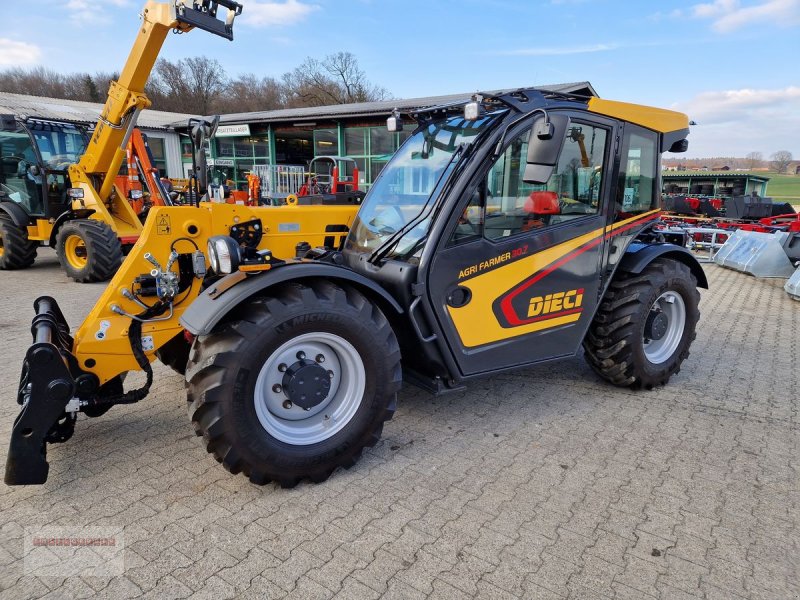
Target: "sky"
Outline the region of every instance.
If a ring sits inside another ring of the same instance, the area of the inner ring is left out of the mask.
[[[318,57],[343,50],[354,53],[371,81],[386,88],[394,98],[404,98],[581,81],[589,81],[601,97],[680,110],[694,120],[687,157],[740,156],[759,151],[767,158],[777,150],[787,150],[800,159],[800,0],[615,1],[611,0],[402,0],[241,0],[245,10],[235,23],[233,43],[200,31],[168,38],[160,56],[173,60],[200,55],[216,58],[232,77],[245,72],[278,77],[302,63],[307,56]],[[118,71],[124,63],[136,33],[141,0],[0,0],[0,68],[42,66],[62,72]]]

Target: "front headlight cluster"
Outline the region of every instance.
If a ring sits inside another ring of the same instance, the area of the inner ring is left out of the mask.
[[[212,270],[218,275],[229,274],[237,270],[241,262],[241,249],[237,242],[231,237],[223,235],[219,235],[209,238],[207,248]]]

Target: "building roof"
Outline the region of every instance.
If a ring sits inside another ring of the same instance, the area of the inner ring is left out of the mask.
[[[769,181],[769,177],[746,172],[724,171],[668,171],[662,173],[662,179],[684,179],[694,177],[728,179],[737,179],[747,178],[760,181]]]
[[[302,108],[284,109],[228,114],[221,117],[220,123],[227,124],[263,122],[309,122],[319,119],[354,118],[386,115],[396,108],[403,112],[433,106],[468,101],[474,92],[462,93],[427,97],[332,105]],[[588,81],[537,86],[535,89],[597,97],[597,93]],[[487,93],[498,94],[513,91],[513,89],[488,91]],[[186,126],[185,122],[172,124],[176,126]]]
[[[99,103],[42,97],[0,92],[0,114],[13,114],[19,117],[26,117],[37,118],[81,124],[92,124],[96,122],[102,111],[104,105]],[[170,130],[173,123],[187,120],[191,115],[180,113],[149,110],[145,110],[140,114],[137,124],[140,128]]]

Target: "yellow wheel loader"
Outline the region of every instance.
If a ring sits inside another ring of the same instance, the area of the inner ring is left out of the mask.
[[[665,385],[688,356],[698,320],[698,287],[708,287],[705,275],[679,235],[659,229],[661,153],[686,151],[689,119],[681,113],[607,100],[526,89],[418,111],[414,131],[372,185],[348,233],[341,249],[331,240],[292,259],[273,251],[281,241],[290,247],[303,237],[296,229],[319,231],[329,222],[325,207],[297,214],[296,226],[287,227],[270,212],[242,207],[154,208],[137,245],[73,337],[53,297],[36,300],[32,344],[24,360],[17,398],[22,409],[13,426],[5,477],[7,484],[39,484],[48,478],[47,445],[69,439],[80,413],[96,418],[115,405],[142,401],[153,383],[150,363],[165,350],[186,374],[189,419],[206,447],[231,473],[244,473],[253,483],[292,486],[302,480],[323,481],[338,467],[350,467],[380,436],[384,423],[393,416],[402,379],[440,395],[460,390],[472,380],[550,360],[583,354],[594,372],[612,384],[637,389]],[[140,370],[148,376],[142,388],[125,389],[125,375]],[[409,117],[397,113],[386,124],[396,132]]]

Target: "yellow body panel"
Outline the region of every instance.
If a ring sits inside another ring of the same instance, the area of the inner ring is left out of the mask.
[[[264,234],[259,249],[270,249],[276,258],[294,258],[296,243],[304,241],[319,247],[326,237],[346,235],[342,232],[325,232],[326,225],[352,225],[359,206],[314,205],[310,206],[252,207],[228,204],[204,203],[199,207],[159,207],[151,210],[141,236],[106,289],[76,333],[73,351],[82,369],[95,373],[103,383],[124,372],[140,369],[131,352],[127,332],[131,321],[128,317],[115,314],[111,307],[117,305],[130,314],[138,314],[143,309],[122,295],[121,291],[130,287],[137,275],[148,274],[153,267],[143,256],[148,251],[164,266],[174,243],[178,253],[190,253],[195,247],[187,240],[175,241],[181,238],[190,238],[205,253],[208,238],[214,235],[228,235],[231,226],[260,218]],[[168,320],[144,324],[141,335],[152,337],[153,349],[146,352],[148,360],[154,360],[156,350],[183,330],[178,319],[199,294],[201,282],[195,279],[191,289],[180,294],[174,313]],[[148,304],[153,304],[156,298],[141,298]]]
[[[32,241],[49,241],[53,225],[48,219],[36,219],[33,223],[27,226],[27,231],[28,239]]]
[[[448,306],[447,309],[463,345],[467,348],[471,348],[574,322],[580,318],[580,313],[535,322],[511,328],[503,327],[494,315],[492,308],[494,301],[504,293],[574,250],[595,239],[603,236],[632,222],[659,212],[655,210],[614,224],[610,226],[603,227],[488,272],[460,281],[459,286],[468,288],[472,293],[472,300],[463,307],[456,308]]]
[[[652,130],[664,133],[689,129],[689,116],[679,112],[647,106],[608,100],[594,97],[589,99],[588,104],[589,111],[619,119],[639,125]]]

